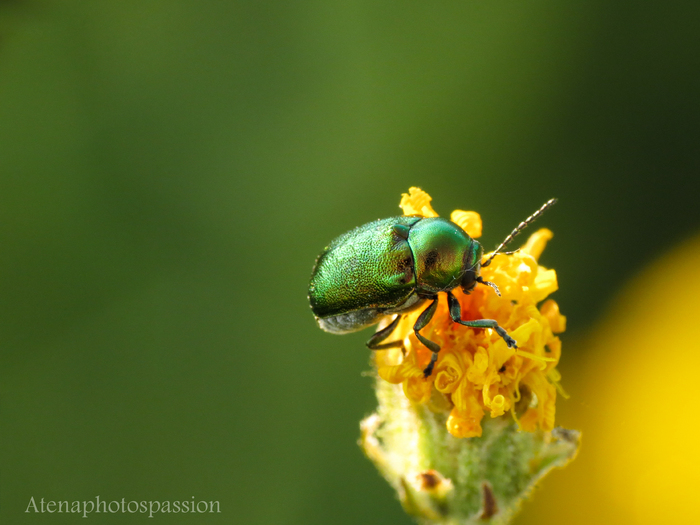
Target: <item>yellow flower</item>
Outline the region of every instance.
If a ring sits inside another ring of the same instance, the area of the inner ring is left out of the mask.
[[[507,523],[536,484],[553,468],[565,466],[577,453],[580,433],[554,427],[556,393],[562,393],[556,368],[562,350],[557,334],[565,330],[566,320],[554,301],[546,297],[557,289],[556,272],[539,266],[537,261],[552,233],[544,228],[534,234],[515,255],[499,255],[481,272],[484,279],[496,283],[504,295],[500,298],[490,286],[479,285],[468,295],[456,290],[451,291],[460,303],[462,320],[494,319],[518,342],[518,348],[509,348],[501,336],[490,329],[475,329],[453,322],[444,297],[439,301],[433,317],[420,333],[441,347],[438,360],[428,378],[423,375],[433,353],[416,338],[413,328],[422,309],[401,316],[390,338],[401,342],[400,348],[375,352],[377,411],[362,422],[361,447],[398,494],[404,509],[422,522],[437,525]],[[412,187],[400,202],[405,214],[436,217],[429,194]],[[457,210],[450,217],[474,239],[481,235],[481,219],[477,213]]]
[[[554,301],[549,299],[538,308],[538,304],[557,289],[556,273],[539,265],[537,261],[553,232],[542,228],[533,234],[521,249],[512,255],[498,255],[481,273],[483,278],[496,284],[501,292],[501,298],[489,286],[478,286],[467,296],[459,290],[452,291],[461,304],[463,319],[495,319],[518,342],[518,348],[509,348],[501,337],[492,330],[466,327],[452,322],[446,302],[441,300],[433,319],[420,333],[440,345],[441,349],[433,374],[427,378],[423,378],[423,370],[430,360],[431,352],[415,338],[413,328],[421,309],[403,316],[394,334],[404,341],[404,349],[377,352],[375,359],[379,377],[391,383],[401,383],[406,397],[414,403],[427,404],[431,401],[433,389],[446,397],[450,410],[446,425],[449,432],[456,437],[473,437],[482,435],[481,421],[487,411],[493,419],[509,412],[522,430],[533,431],[539,428],[548,432],[554,428],[555,405],[559,376],[556,368],[561,352],[561,342],[555,334],[565,330],[565,320]],[[417,188],[412,188],[402,198],[400,205],[406,215],[438,216],[430,204],[431,196]],[[478,213],[456,210],[450,217],[473,238],[480,237],[482,227]]]

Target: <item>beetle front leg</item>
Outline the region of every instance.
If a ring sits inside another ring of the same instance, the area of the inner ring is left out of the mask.
[[[461,320],[461,308],[459,303],[455,296],[448,290],[447,295],[450,315],[453,321],[467,327],[480,328],[492,328],[497,334],[503,338],[509,348],[517,348],[517,342],[508,334],[506,330],[499,326],[495,320],[489,319],[483,319],[468,321]]]
[[[420,335],[419,331],[425,327],[431,320],[437,308],[438,302],[438,298],[436,295],[433,301],[419,316],[413,328],[416,336],[432,353],[430,362],[423,372],[425,379],[431,375],[436,362],[440,346]]]

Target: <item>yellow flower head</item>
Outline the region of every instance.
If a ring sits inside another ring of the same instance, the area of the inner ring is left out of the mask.
[[[522,430],[533,431],[539,428],[548,432],[554,428],[555,404],[559,377],[556,367],[561,353],[561,342],[555,334],[565,331],[566,318],[559,313],[558,305],[551,299],[537,305],[557,289],[556,273],[539,265],[537,261],[553,233],[547,229],[541,229],[533,234],[519,251],[510,255],[498,255],[481,273],[484,280],[495,283],[501,291],[500,298],[490,286],[478,286],[468,295],[457,289],[452,292],[460,302],[463,320],[494,319],[517,341],[518,348],[509,348],[503,338],[490,329],[465,327],[452,321],[445,301],[441,301],[433,318],[420,334],[441,346],[438,361],[431,376],[424,378],[423,371],[430,361],[432,352],[416,339],[413,328],[421,309],[403,316],[394,333],[404,342],[404,348],[377,352],[375,358],[379,376],[390,383],[402,384],[406,397],[416,403],[429,403],[435,391],[445,396],[451,409],[446,423],[448,431],[455,437],[482,436],[481,420],[487,412],[494,418],[509,412]],[[417,188],[410,188],[409,193],[402,196],[401,205],[405,215],[438,216],[430,204],[431,196]],[[477,213],[455,210],[450,219],[461,227],[474,239],[481,235],[481,219]]]

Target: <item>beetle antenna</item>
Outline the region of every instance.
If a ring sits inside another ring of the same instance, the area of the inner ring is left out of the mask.
[[[500,291],[498,287],[495,283],[483,280],[481,276],[480,276],[475,279],[478,283],[480,283],[486,285],[487,285],[493,288],[498,297],[502,297]]]
[[[552,198],[546,202],[546,203],[530,216],[518,225],[504,240],[490,256],[487,260],[482,263],[480,267],[485,267],[489,265],[494,257],[504,248],[523,230],[531,223],[537,219],[542,213],[557,202],[557,198]]]

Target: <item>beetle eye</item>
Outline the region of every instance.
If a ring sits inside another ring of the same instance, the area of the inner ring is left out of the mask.
[[[464,273],[461,282],[461,287],[464,293],[468,294],[473,290],[477,283],[476,279],[475,270],[469,270]]]

